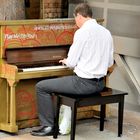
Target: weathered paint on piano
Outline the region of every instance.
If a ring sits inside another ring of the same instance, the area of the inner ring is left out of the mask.
[[[73,19],[66,19],[60,20],[56,19],[58,20],[41,20],[23,21],[25,20],[17,21],[0,21],[1,39],[1,57],[3,57],[4,53],[6,48],[20,48],[24,47],[24,48],[28,47],[45,46],[64,45],[68,45],[72,43],[74,33],[77,28]]]
[[[4,21],[0,21],[0,35],[1,39],[0,46],[0,85],[1,89],[0,94],[0,104],[1,102],[0,109],[1,114],[0,117],[0,129],[5,131],[12,132],[18,132],[18,127],[20,128],[33,126],[38,124],[35,97],[35,83],[43,78],[58,76],[68,75],[72,74],[72,70],[65,68],[60,70],[58,69],[52,69],[48,71],[30,72],[18,72],[18,67],[15,65],[8,64],[5,58],[5,50],[11,48],[9,49],[18,48],[24,48],[44,46],[44,47],[51,46],[55,46],[66,45],[71,44],[73,39],[73,35],[76,29],[76,27],[73,19],[66,19],[62,20],[36,20]]]
[[[23,128],[28,127],[35,126],[38,124],[36,104],[35,88],[35,84],[42,79],[45,78],[55,77],[73,74],[72,70],[67,68],[59,69],[54,69],[43,71],[18,72],[18,67],[15,65],[8,64],[5,58],[5,50],[7,49],[20,48],[37,47],[41,46],[46,47],[51,46],[70,45],[72,42],[74,33],[76,29],[75,23],[73,19],[53,19],[51,20],[31,20],[9,21],[0,21],[0,88],[1,86],[0,95],[0,130],[11,132],[17,132],[19,128]],[[104,21],[99,19],[98,22],[102,23]],[[94,111],[89,114],[92,116]],[[90,112],[85,112],[88,114]],[[88,109],[91,110],[91,108]]]

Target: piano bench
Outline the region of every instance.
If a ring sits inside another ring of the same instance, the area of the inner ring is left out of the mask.
[[[75,140],[76,121],[77,109],[78,107],[82,107],[94,105],[100,105],[100,131],[103,131],[104,129],[104,121],[106,114],[105,116],[106,108],[106,104],[117,103],[118,103],[118,134],[119,138],[122,134],[123,126],[123,120],[124,102],[124,98],[128,93],[121,91],[105,87],[100,93],[91,95],[79,96],[64,95],[60,93],[57,93],[56,96],[56,109],[54,121],[55,121],[54,132],[53,138],[57,139],[59,128],[58,124],[59,118],[60,105],[63,104],[71,107],[72,111],[71,116],[71,129],[70,140]]]

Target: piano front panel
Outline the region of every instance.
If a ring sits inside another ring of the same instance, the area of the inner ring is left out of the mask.
[[[30,48],[28,47],[45,46],[53,46],[68,45],[72,44],[73,38],[74,33],[77,28],[73,19],[66,19],[64,20],[45,20],[31,21],[25,20],[27,21],[18,21],[15,23],[16,22],[2,21],[5,23],[1,23],[0,21],[1,39],[1,46],[0,44],[1,50],[1,58],[3,58],[5,54],[4,53],[6,48],[20,48],[24,47]]]
[[[40,80],[42,79],[40,78],[36,79],[22,80],[17,84],[15,91],[16,95],[16,120],[19,128],[25,128],[35,126],[39,124],[37,112],[36,98],[35,89],[35,84]]]

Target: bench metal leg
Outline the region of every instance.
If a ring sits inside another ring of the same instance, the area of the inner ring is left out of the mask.
[[[104,122],[106,110],[106,105],[104,104],[105,105],[101,105],[100,114],[100,131],[103,131],[104,129]]]
[[[75,140],[75,135],[76,127],[76,123],[77,109],[77,102],[76,104],[75,100],[71,106],[72,111],[71,118],[71,131],[70,140]]]
[[[59,121],[59,117],[60,105],[60,98],[61,97],[57,96],[56,104],[55,111],[54,125],[54,131],[53,138],[56,139],[58,135],[59,131],[59,123],[58,125]]]
[[[118,137],[121,137],[123,128],[123,119],[124,105],[124,96],[122,96],[120,101],[118,105]]]

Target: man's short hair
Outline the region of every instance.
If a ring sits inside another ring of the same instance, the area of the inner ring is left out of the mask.
[[[79,14],[83,16],[84,17],[88,17],[92,18],[92,10],[90,6],[86,3],[81,3],[79,4],[75,7],[74,14],[76,17],[78,13]]]

